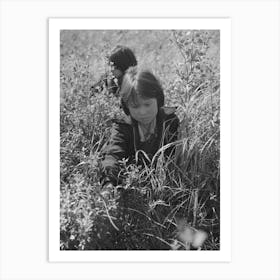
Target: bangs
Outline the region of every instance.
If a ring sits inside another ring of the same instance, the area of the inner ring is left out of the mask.
[[[139,99],[145,100],[146,99],[150,99],[151,97],[144,94],[144,92],[140,92],[134,89],[134,87],[132,87],[129,94],[128,95],[127,102],[125,103],[129,106],[138,106],[140,104]]]
[[[131,87],[131,89],[127,97],[127,102],[125,103],[129,106],[137,106],[139,104],[139,100],[140,94],[133,88],[135,87]]]
[[[151,72],[147,71],[139,71],[137,67],[130,67],[125,74],[122,83],[120,92],[121,98],[121,105],[124,109],[126,114],[130,114],[129,113],[127,106],[137,106],[141,104],[141,100],[145,100],[155,98],[157,102],[159,108],[164,106],[164,96],[162,88],[159,82]]]

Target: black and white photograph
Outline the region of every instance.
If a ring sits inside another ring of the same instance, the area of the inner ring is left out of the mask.
[[[60,98],[60,165],[61,217],[60,222],[61,250],[220,250],[219,230],[220,222],[220,63],[220,35],[219,30],[128,30],[82,31],[62,30],[60,34]]]
[[[59,34],[60,75],[59,79],[60,187],[60,251],[87,250],[133,250],[220,251],[220,97],[221,93],[220,80],[220,29],[126,29],[82,30],[60,29]]]
[[[171,0],[127,1],[69,0],[53,1],[1,0],[0,5],[0,224],[0,279],[105,279],[125,280],[138,279],[168,280],[279,279],[279,52],[279,0],[234,0],[214,1]]]

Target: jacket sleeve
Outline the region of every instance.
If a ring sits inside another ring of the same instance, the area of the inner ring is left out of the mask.
[[[129,130],[126,125],[127,124],[114,123],[111,131],[111,135],[108,143],[105,147],[102,152],[101,171],[101,179],[100,181],[103,186],[108,183],[112,183],[113,185],[117,185],[120,179],[119,176],[120,169],[119,160],[126,158],[128,158],[129,154],[129,141],[130,135]]]
[[[96,83],[90,87],[90,96],[96,95],[95,94],[100,92],[103,91],[104,88],[107,88],[107,78],[108,74],[106,73],[104,73]]]
[[[174,142],[178,140],[179,129],[179,125],[180,123],[178,117],[173,113],[169,115],[165,123],[165,135],[164,144],[166,144]],[[168,157],[172,156],[175,151],[175,146],[170,146],[172,147],[167,148],[165,152],[165,155]]]

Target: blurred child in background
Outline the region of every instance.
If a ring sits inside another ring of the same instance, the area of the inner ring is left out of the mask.
[[[132,50],[125,46],[117,45],[112,51],[108,58],[109,69],[109,73],[105,73],[94,86],[91,87],[91,95],[95,94],[94,93],[102,91],[106,87],[108,91],[116,96],[119,96],[120,89],[125,72],[129,67],[137,65],[137,61],[135,56]]]

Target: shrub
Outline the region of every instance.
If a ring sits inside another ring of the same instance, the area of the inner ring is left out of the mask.
[[[144,168],[122,162],[124,173],[127,179],[123,185],[113,189],[102,189],[99,183],[100,171],[99,164],[101,148],[109,138],[112,119],[118,117],[121,113],[118,99],[101,88],[92,95],[93,76],[87,61],[92,50],[87,45],[89,34],[85,32],[79,33],[69,33],[69,36],[85,36],[80,38],[83,44],[79,45],[79,39],[75,41],[77,45],[72,50],[66,43],[62,44],[61,61],[60,150],[60,179],[61,183],[60,214],[61,250],[140,250],[151,250],[155,249],[168,250],[192,249],[191,242],[187,243],[179,238],[183,235],[193,235],[200,229],[208,233],[208,238],[202,246],[203,250],[219,250],[220,163],[220,112],[219,41],[219,31],[188,30],[188,31],[170,31],[170,43],[181,56],[181,63],[178,63],[175,71],[176,79],[166,77],[163,83],[166,95],[167,105],[176,106],[181,123],[180,128],[180,140],[162,148],[152,160],[151,165]],[[176,160],[163,159],[161,151],[172,145],[176,151]],[[63,34],[62,38],[67,42],[67,34]]]

